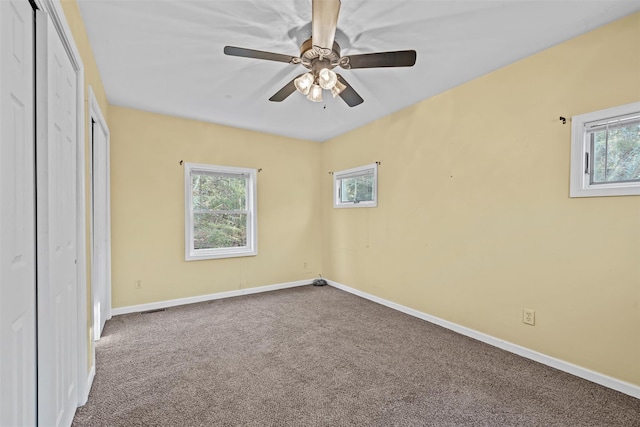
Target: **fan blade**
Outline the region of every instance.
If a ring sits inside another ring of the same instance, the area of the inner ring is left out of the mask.
[[[340,58],[340,66],[346,69],[373,68],[384,67],[409,67],[415,64],[417,55],[415,50],[406,50],[404,51],[400,51],[384,52],[347,56]]]
[[[224,52],[226,55],[250,58],[283,62],[292,64],[296,64],[300,62],[300,59],[289,55],[275,53],[229,46],[224,46]]]
[[[312,42],[313,46],[325,50],[327,55],[331,53],[337,27],[337,23],[340,7],[340,0],[312,0]]]
[[[337,76],[339,81],[347,87],[341,92],[339,96],[351,107],[357,106],[363,102],[363,100],[360,96],[346,81],[342,76],[338,74]]]
[[[277,102],[281,102],[293,93],[296,89],[294,81],[303,74],[297,76],[288,83],[271,97],[269,101]]]

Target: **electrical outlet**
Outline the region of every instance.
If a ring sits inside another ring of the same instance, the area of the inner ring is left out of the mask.
[[[535,311],[531,309],[524,308],[523,311],[523,320],[522,318],[523,323],[534,326],[535,324]]]
[[[304,262],[303,264],[303,268],[306,272],[307,268],[307,262]]]
[[[138,289],[142,288],[142,281],[140,280],[135,280],[134,284],[136,289]]]

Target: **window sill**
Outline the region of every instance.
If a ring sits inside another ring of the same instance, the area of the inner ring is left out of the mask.
[[[257,250],[244,249],[242,250],[238,250],[214,251],[204,250],[194,251],[187,253],[185,257],[185,261],[193,261],[204,260],[219,259],[241,257],[253,256],[257,256]]]

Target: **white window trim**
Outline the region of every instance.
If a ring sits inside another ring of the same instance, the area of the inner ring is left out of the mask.
[[[185,260],[188,261],[214,259],[249,256],[253,256],[257,255],[257,169],[243,168],[203,164],[185,163],[184,167],[185,175]],[[192,203],[191,175],[193,171],[198,172],[243,174],[248,176],[249,180],[247,200],[247,208],[250,218],[248,222],[247,237],[247,246],[234,248],[194,249]]]
[[[377,203],[378,199],[377,194],[378,182],[378,163],[373,163],[367,165],[339,171],[333,173],[333,202],[334,208],[366,208],[377,207]],[[341,202],[340,197],[340,180],[344,178],[358,176],[363,172],[371,170],[373,169],[374,182],[373,187],[373,201],[347,202]]]
[[[599,184],[595,185],[590,184],[589,174],[585,172],[585,154],[590,153],[590,142],[585,127],[586,124],[596,121],[602,121],[617,117],[636,113],[640,113],[640,102],[633,103],[572,117],[571,171],[570,178],[570,197],[624,196],[627,195],[640,195],[640,182],[630,182]]]

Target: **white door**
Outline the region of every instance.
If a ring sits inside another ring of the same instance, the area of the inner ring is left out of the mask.
[[[70,426],[78,402],[76,380],[78,370],[77,317],[79,303],[77,296],[77,264],[76,135],[76,74],[69,57],[48,15],[37,11],[36,17],[37,51],[36,83],[38,100],[37,107],[36,177],[37,193],[37,210],[38,332],[38,424],[45,426]]]
[[[99,117],[92,117],[91,122],[92,160],[91,158],[92,178],[92,240],[93,246],[92,257],[92,283],[94,338],[99,339],[106,321],[111,317],[110,306],[110,246],[108,237],[109,233],[108,154],[108,133]]]
[[[35,425],[36,411],[35,251],[34,162],[34,87],[33,10],[27,0],[0,1],[0,341],[0,426],[24,426]]]

